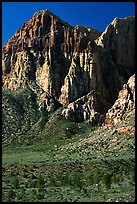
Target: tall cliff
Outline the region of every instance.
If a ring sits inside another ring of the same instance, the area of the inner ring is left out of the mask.
[[[128,17],[123,19],[119,18],[116,18],[110,23],[106,29],[102,34],[96,41],[96,42],[98,46],[98,54],[97,52],[98,57],[98,61],[97,63],[100,68],[99,67],[100,72],[102,72],[103,81],[108,92],[107,96],[112,99],[112,101],[116,100],[118,95],[119,90],[121,89],[124,83],[126,83],[130,76],[134,74],[135,72],[135,18],[133,17]]]
[[[93,42],[100,34],[100,32],[88,27],[77,26],[73,27],[56,16],[49,11],[45,10],[37,13],[26,23],[18,30],[17,30],[15,34],[4,46],[2,50],[3,55],[2,60],[3,83],[4,87],[11,89],[15,89],[23,87],[27,85],[31,81],[35,81],[43,90],[51,95],[54,95],[58,100],[61,94],[61,89],[64,83],[64,80],[69,71],[69,70],[72,65],[72,61],[75,61],[75,53],[83,53],[84,57],[87,55],[86,51],[87,47],[92,47]],[[69,101],[71,101],[79,97],[79,95],[70,98]]]
[[[18,90],[18,89],[29,88],[38,96],[38,102],[40,105],[43,101],[48,108],[53,105],[52,110],[55,110],[54,104],[60,103],[66,108],[63,112],[64,116],[75,120],[82,121],[89,118],[92,122],[95,115],[104,116],[107,111],[112,105],[117,98],[119,91],[130,76],[134,74],[135,66],[135,17],[128,17],[124,19],[116,18],[110,24],[103,33],[100,32],[90,27],[82,26],[71,26],[66,22],[62,20],[51,12],[47,10],[43,10],[34,14],[34,16],[19,29],[15,34],[2,48],[2,77],[3,89]],[[82,102],[81,106],[73,106],[73,114],[67,111],[71,103],[75,104],[80,103]],[[84,110],[86,106],[88,106],[88,110]],[[51,100],[53,104],[49,104]],[[86,116],[80,115],[84,113]],[[83,108],[83,113],[80,112]]]

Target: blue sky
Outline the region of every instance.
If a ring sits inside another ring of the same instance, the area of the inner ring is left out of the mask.
[[[123,18],[129,16],[134,16],[135,14],[135,3],[133,2],[2,2],[2,45],[4,45],[8,39],[12,37],[19,28],[32,17],[34,13],[38,11],[47,9],[49,10],[58,16],[62,19],[66,21],[71,25],[79,25],[90,26],[98,30],[103,31],[104,31],[107,25],[116,17],[118,17]]]

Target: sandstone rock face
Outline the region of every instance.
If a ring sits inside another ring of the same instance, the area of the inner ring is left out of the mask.
[[[90,46],[88,43],[96,39],[101,33],[92,28],[88,27],[77,26],[73,27],[56,16],[49,11],[45,10],[37,13],[15,33],[15,34],[4,46],[2,52],[3,53],[2,62],[3,66],[2,70],[3,74],[3,85],[10,89],[16,89],[22,87],[26,84],[30,82],[35,80],[39,86],[43,88],[44,91],[53,96],[59,99],[61,93],[61,89],[64,83],[64,80],[69,71],[70,65],[72,64],[73,56],[76,52],[80,53],[88,47],[86,46]]]
[[[123,89],[119,92],[118,98],[115,102],[111,109],[109,109],[106,115],[106,117],[105,121],[103,125],[107,127],[112,127],[119,123],[122,119],[131,115],[135,114],[135,73],[134,75],[130,77],[127,83],[123,85]]]
[[[57,101],[52,97],[46,93],[44,91],[44,93],[40,95],[38,103],[39,105],[39,109],[41,112],[46,111],[49,113],[51,113],[55,111],[56,109],[60,107],[60,103]]]
[[[134,39],[135,33],[135,18],[133,17],[129,17],[127,18],[122,19],[118,18],[115,18],[109,25],[99,38],[96,40],[97,44],[105,49],[105,51],[111,55],[111,59],[119,66],[119,69],[121,69],[123,67],[127,68],[124,71],[131,72],[135,70],[135,52],[132,52],[132,50],[135,50],[135,43]],[[121,70],[119,70],[119,71],[123,71]]]
[[[96,42],[98,46],[97,59],[97,64],[100,68],[99,67],[100,72],[102,72],[103,81],[107,90],[108,90],[107,96],[107,100],[111,100],[111,102],[114,102],[117,98],[119,90],[121,89],[124,83],[126,83],[130,76],[134,74],[135,72],[135,18],[133,17],[128,17],[123,19],[117,18],[116,18],[110,23],[106,29],[102,34],[96,41]]]
[[[92,47],[92,49],[87,48],[87,49],[80,53],[78,53],[78,52],[74,54],[72,60],[68,73],[65,78],[64,81],[64,83],[61,89],[61,93],[60,100],[62,104],[68,105],[69,103],[74,101],[80,97],[88,93],[92,90],[95,90],[96,88],[96,74],[97,70],[95,70],[95,65],[94,56],[96,51],[96,47],[95,43],[91,43],[93,44],[88,45]]]
[[[130,76],[134,74],[135,66],[135,17],[128,17],[124,19],[115,18],[102,34],[98,31],[92,28],[84,26],[71,26],[66,22],[47,10],[43,10],[34,14],[34,16],[18,30],[17,30],[15,34],[2,48],[2,79],[3,87],[12,90],[27,87],[34,91],[38,97],[39,103],[46,104],[44,105],[49,112],[56,110],[56,104],[60,105],[61,104],[66,108],[64,111],[64,116],[73,120],[81,121],[84,120],[89,120],[93,123],[97,123],[97,119],[100,124],[100,116],[105,114],[117,98],[119,91],[129,78]],[[73,113],[69,111],[71,106]],[[31,84],[35,84],[34,88]],[[93,90],[95,94],[92,93]]]
[[[105,118],[104,116],[106,109],[107,111],[108,105],[102,96],[102,95],[94,91],[93,91],[84,96],[69,104],[67,108],[63,110],[62,114],[63,114],[66,119],[68,119],[79,122],[86,120],[88,120],[93,124],[95,125],[99,123],[101,124],[104,120]]]
[[[82,70],[78,67],[82,67],[82,59],[78,61],[78,59],[76,64],[72,63],[71,67],[67,76],[64,87],[62,88],[62,92],[61,99],[66,100],[66,104],[69,103],[67,96],[69,96],[69,99],[73,101],[78,97],[74,95],[79,92],[83,94],[89,91],[94,90],[97,92],[101,93],[102,99],[97,101],[100,105],[102,102],[102,110],[97,110],[97,106],[91,107],[89,109],[90,111],[88,119],[93,123],[98,120],[99,124],[100,122],[99,115],[102,115],[102,112],[110,108],[113,103],[117,99],[119,90],[121,89],[123,85],[134,72],[135,70],[135,43],[134,39],[135,33],[134,29],[135,27],[134,21],[134,17],[128,17],[130,18],[121,19],[117,18],[112,22],[95,42],[97,43],[93,53],[88,52],[87,57],[83,57],[84,59],[89,60],[89,66],[85,61],[84,74],[87,73],[89,78],[85,78],[85,80],[81,77],[76,78],[78,74],[76,76],[76,70]],[[63,113],[66,118],[76,119],[78,116],[79,120],[85,120],[84,113],[85,115],[83,106],[79,108],[79,105],[75,106],[73,105],[78,103],[79,100],[69,104],[67,109]],[[85,102],[83,102],[83,97],[81,102],[85,105],[87,102],[85,97]],[[85,85],[84,81],[88,83],[85,90],[84,89]],[[79,79],[83,79],[79,83],[78,82]],[[107,104],[104,107],[103,103]],[[82,54],[79,56],[82,58]],[[131,38],[132,42],[130,44]],[[89,68],[87,72],[85,71]],[[76,86],[77,83],[79,86]],[[91,58],[88,56],[92,56]]]

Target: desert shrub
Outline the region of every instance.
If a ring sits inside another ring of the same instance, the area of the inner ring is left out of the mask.
[[[11,202],[12,200],[13,198],[14,200],[15,195],[15,191],[14,193],[13,189],[10,189],[7,194],[7,202]]]
[[[83,185],[82,176],[83,175],[77,173],[73,175],[70,177],[70,184],[75,187],[81,189]]]
[[[38,200],[44,199],[44,194],[40,193],[39,192],[36,196]]]
[[[92,174],[88,176],[87,178],[87,182],[90,186],[91,185],[94,183],[94,178],[93,174]]]
[[[62,176],[60,180],[61,186],[65,186],[69,185],[69,180],[67,175],[63,176]]]
[[[95,171],[94,176],[94,184],[96,184],[98,189],[99,192],[99,190],[101,178],[102,177],[100,169],[97,168]]]
[[[40,175],[39,176],[37,182],[37,188],[44,188],[45,184],[44,178]]]
[[[15,176],[12,182],[13,187],[14,189],[18,189],[19,187],[19,180],[17,176]]]
[[[128,178],[129,178],[131,184],[135,183],[135,172],[131,172],[133,171],[129,172]]]
[[[30,188],[35,188],[36,187],[36,183],[35,180],[34,180],[31,178],[29,178],[27,182],[27,186]]]
[[[122,180],[122,176],[119,174],[114,173],[111,178],[111,182],[116,184],[117,182],[117,184]]]
[[[21,188],[20,194],[21,198],[25,197],[25,189],[23,188]]]
[[[110,188],[111,186],[111,174],[107,172],[107,173],[104,174],[102,180],[102,181],[107,188]]]
[[[33,173],[31,176],[32,179],[36,179],[37,178]]]
[[[49,186],[57,186],[57,182],[56,182],[55,178],[51,177],[49,180]]]

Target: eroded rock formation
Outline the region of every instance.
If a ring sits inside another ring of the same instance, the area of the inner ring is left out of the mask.
[[[88,27],[77,26],[73,27],[56,16],[49,11],[45,10],[37,13],[15,33],[15,34],[4,46],[2,50],[3,55],[2,58],[3,86],[11,89],[15,89],[23,87],[31,81],[36,81],[37,84],[43,88],[43,90],[49,94],[54,96],[59,99],[61,93],[61,89],[64,83],[64,79],[68,73],[73,60],[73,55],[75,59],[75,53],[81,53],[89,47],[91,42],[97,38],[100,34],[100,32]],[[93,36],[91,35],[93,30]],[[77,98],[80,96],[78,94]]]
[[[134,74],[135,66],[135,17],[128,17],[124,19],[115,18],[102,34],[98,31],[92,28],[84,26],[71,26],[66,22],[47,10],[45,10],[35,13],[33,17],[18,30],[17,30],[15,34],[2,48],[2,79],[3,87],[11,90],[26,87],[32,88],[31,84],[35,84],[33,90],[37,94],[39,101],[43,100],[47,108],[54,111],[56,108],[56,104],[61,104],[66,108],[63,113],[66,118],[80,121],[85,120],[90,120],[92,123],[103,122],[103,116],[111,107],[118,96],[119,91],[129,78],[130,76]],[[36,91],[35,87],[39,87],[41,91]]]
[[[105,121],[103,125],[107,127],[112,127],[116,125],[123,119],[125,119],[125,118],[135,114],[135,73],[134,75],[130,77],[127,83],[128,84],[124,84],[122,90],[120,90],[118,97],[118,98],[115,102],[111,109],[109,109],[106,115],[106,117]]]
[[[99,123],[100,123],[101,125],[105,118],[105,111],[107,110],[108,106],[107,102],[104,99],[101,94],[98,93],[94,91],[91,91],[91,92],[84,96],[69,104],[66,110],[65,108],[62,113],[66,119],[68,119],[79,122],[86,120],[89,120],[91,123],[95,125]]]

